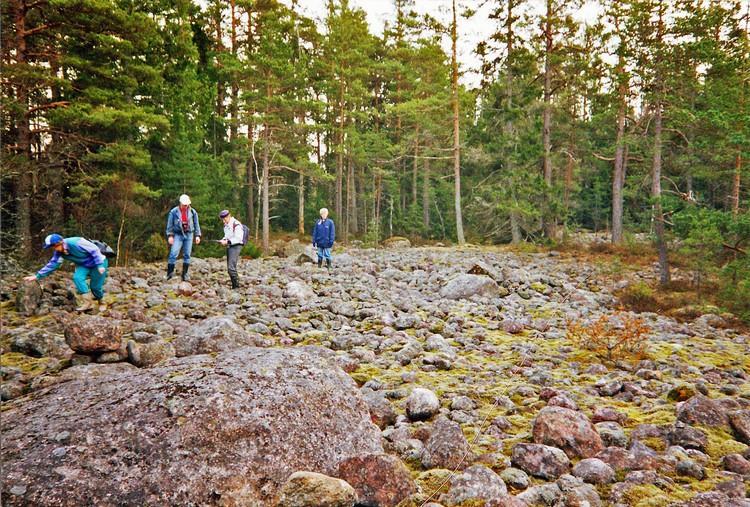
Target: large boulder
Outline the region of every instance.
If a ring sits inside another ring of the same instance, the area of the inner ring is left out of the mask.
[[[357,497],[355,490],[346,481],[313,472],[301,471],[292,474],[282,488],[278,507],[350,507],[356,503]]]
[[[725,428],[729,428],[729,419],[727,415],[727,410],[719,403],[701,394],[697,394],[686,401],[680,404],[677,410],[677,419],[685,423],[693,425],[718,426]]]
[[[60,383],[6,404],[0,426],[3,442],[1,481],[8,488],[26,488],[23,495],[6,497],[5,505],[71,506],[78,505],[270,505],[277,501],[279,490],[293,472],[303,470],[335,476],[341,461],[356,456],[383,453],[379,431],[371,420],[354,381],[319,349],[306,347],[291,349],[246,348],[230,352],[176,359],[149,369]],[[53,440],[62,431],[71,434],[64,444]]]
[[[411,243],[409,239],[404,237],[397,236],[393,236],[386,239],[381,243],[384,248],[392,249],[407,248],[411,247]]]
[[[496,296],[499,292],[499,286],[493,279],[485,275],[461,274],[452,279],[441,289],[440,293],[443,298],[458,300],[468,298],[474,296]]]
[[[244,347],[260,345],[260,341],[257,336],[247,331],[237,324],[231,317],[223,316],[217,316],[208,318],[193,326],[184,333],[176,336],[172,343],[177,357],[182,357],[190,355],[228,351]]]
[[[534,421],[533,430],[533,438],[535,443],[553,446],[561,449],[571,458],[586,458],[593,457],[604,448],[601,438],[592,423],[584,414],[567,408],[556,406],[547,406],[541,410]]]
[[[119,322],[108,318],[97,316],[87,316],[83,315],[67,322],[64,329],[65,339],[68,345],[73,351],[84,354],[96,354],[105,352],[116,351],[122,347],[122,330]]]
[[[28,317],[34,315],[41,302],[43,293],[39,282],[35,280],[30,282],[24,281],[20,284],[16,292],[16,300],[15,302],[16,310],[21,314]]]
[[[46,330],[33,329],[26,333],[20,333],[14,336],[11,343],[11,350],[17,352],[33,357],[52,357],[60,359],[70,359],[74,352],[67,344],[63,335],[50,332]]]
[[[416,486],[406,466],[397,457],[387,454],[377,454],[373,455],[354,456],[341,462],[337,476],[351,485],[356,491],[361,505],[374,505],[382,507],[395,507],[404,499],[416,492]]]

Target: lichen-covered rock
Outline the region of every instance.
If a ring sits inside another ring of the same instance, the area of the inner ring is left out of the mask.
[[[185,332],[177,335],[172,342],[177,357],[199,354],[203,354],[228,351],[244,347],[261,345],[258,336],[245,330],[230,317],[222,316],[210,317],[191,327]]]
[[[708,442],[708,438],[704,431],[692,427],[678,421],[668,432],[667,437],[670,444],[680,446],[689,449],[695,449],[704,451]]]
[[[393,406],[390,401],[386,399],[382,393],[368,389],[362,389],[362,394],[363,398],[367,404],[369,409],[372,422],[382,429],[385,429],[387,426],[395,424],[397,418],[397,414]]]
[[[437,395],[428,389],[422,388],[414,388],[406,401],[406,408],[407,416],[413,421],[427,420],[433,416],[439,411],[440,405]]]
[[[472,451],[459,425],[443,416],[439,416],[433,425],[422,455],[422,463],[425,468],[432,468],[463,469],[471,465],[476,457]]]
[[[411,243],[409,239],[404,237],[397,236],[393,236],[384,240],[382,244],[384,248],[392,249],[411,248]]]
[[[570,462],[566,454],[560,449],[546,445],[540,444],[532,444],[520,443],[513,446],[511,461],[514,466],[536,477],[549,480],[554,479],[570,471]]]
[[[52,357],[60,359],[70,359],[74,352],[68,345],[63,335],[43,330],[32,329],[28,332],[15,335],[11,343],[11,351],[19,352],[34,357]]]
[[[693,425],[717,426],[727,428],[729,427],[729,420],[726,409],[716,401],[709,398],[701,394],[697,394],[681,404],[680,404],[677,410],[677,419],[685,423]]]
[[[441,296],[445,298],[455,300],[468,298],[474,296],[483,296],[490,297],[498,294],[498,285],[492,278],[483,275],[461,274],[450,280],[440,291]]]
[[[346,481],[314,472],[300,471],[292,474],[281,489],[278,507],[351,507],[357,502],[357,495],[353,488]]]
[[[181,296],[189,297],[193,295],[195,291],[194,287],[190,282],[186,281],[181,281],[177,287],[177,294]]]
[[[592,485],[585,483],[580,479],[568,474],[560,477],[556,483],[562,492],[559,504],[570,507],[601,507],[602,503],[598,493]]]
[[[73,351],[85,354],[94,354],[118,350],[122,344],[122,330],[119,322],[104,317],[82,315],[67,322],[64,328],[65,339],[68,345]]]
[[[173,345],[166,341],[162,340],[146,343],[140,343],[130,340],[127,345],[128,361],[139,367],[149,367],[171,358],[175,357],[175,350]]]
[[[311,288],[303,282],[297,280],[293,280],[288,283],[285,288],[284,296],[297,301],[297,303],[304,305],[310,303],[315,300],[317,296],[313,289]]]
[[[508,495],[506,486],[502,479],[493,471],[482,465],[475,465],[466,469],[462,474],[454,475],[451,480],[451,486],[448,492],[440,497],[440,502],[447,507],[460,506],[470,503],[492,505]]]
[[[572,471],[572,475],[579,478],[587,483],[594,484],[607,484],[615,481],[615,473],[613,469],[601,460],[596,458],[588,458],[582,460],[575,465]]]
[[[315,348],[278,349],[243,348],[237,351],[175,359],[156,367],[118,374],[60,383],[29,397],[9,402],[0,421],[3,438],[2,484],[23,485],[28,489],[22,497],[6,497],[5,505],[73,506],[78,505],[169,505],[208,504],[220,501],[235,505],[272,504],[289,475],[300,469],[334,476],[342,459],[383,452],[378,429],[373,424],[353,380]],[[71,433],[63,457],[53,453],[61,444],[48,438],[63,431]]]
[[[554,446],[563,450],[570,458],[579,457],[584,458],[593,457],[604,448],[601,438],[595,428],[584,414],[562,407],[547,406],[541,410],[534,421],[533,430],[533,438],[535,443]]]
[[[387,454],[375,454],[352,457],[344,460],[340,463],[337,476],[347,481],[356,491],[361,505],[377,505],[383,507],[394,507],[404,499],[416,492],[416,486],[408,469],[398,458]]]
[[[750,410],[742,410],[738,411],[729,412],[728,416],[731,426],[737,436],[738,440],[746,444],[750,445]]]
[[[16,291],[16,296],[15,303],[16,309],[20,314],[28,317],[34,315],[41,302],[43,293],[40,285],[38,281],[23,281]]]

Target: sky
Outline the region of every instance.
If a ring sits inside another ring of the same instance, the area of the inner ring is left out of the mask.
[[[480,79],[477,71],[480,65],[480,60],[474,53],[477,44],[489,36],[494,29],[493,21],[487,19],[488,8],[483,8],[471,20],[459,19],[458,59],[463,73],[461,79],[466,86],[473,87],[477,86]],[[350,0],[350,6],[365,10],[372,31],[377,34],[382,34],[384,25],[387,21],[395,19],[395,9],[392,0]],[[415,0],[415,10],[420,14],[429,14],[447,23],[450,19],[451,0]],[[323,24],[326,0],[298,0],[298,4],[304,13]],[[588,0],[574,16],[582,22],[594,22],[601,13],[599,3]],[[544,0],[528,0],[528,7],[535,12],[541,12],[544,6]],[[462,7],[477,8],[481,0],[458,0],[459,13]],[[446,52],[450,52],[450,42],[446,36],[443,44]]]

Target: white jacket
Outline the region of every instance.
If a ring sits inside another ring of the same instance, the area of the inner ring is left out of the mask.
[[[236,218],[232,217],[229,223],[224,225],[224,238],[222,239],[228,240],[228,245],[230,246],[240,244],[242,244],[243,236],[243,229],[242,225]]]

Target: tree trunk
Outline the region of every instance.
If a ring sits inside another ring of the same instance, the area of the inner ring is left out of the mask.
[[[415,136],[414,157],[412,173],[412,202],[415,207],[418,201],[418,168],[419,146],[419,126],[417,123],[416,127]]]
[[[239,88],[237,76],[232,75],[231,81],[230,114],[230,131],[231,155],[230,161],[232,173],[235,182],[241,182],[241,171],[236,152],[236,144],[238,136],[238,114]],[[235,0],[230,0],[231,30],[231,52],[236,58],[238,49],[237,44],[237,21]],[[240,202],[240,186],[236,183],[233,187],[233,203]]]
[[[16,142],[18,155],[21,161],[15,192],[17,204],[15,230],[19,243],[19,253],[22,258],[28,258],[32,253],[31,210],[32,176],[31,169],[31,138],[29,120],[29,99],[26,87],[22,84],[16,88],[16,98],[22,109],[17,116],[16,128],[17,134]],[[13,0],[12,4],[15,26],[16,41],[15,54],[17,62],[21,67],[26,64],[26,8],[24,0]]]
[[[246,208],[247,214],[246,219],[248,226],[253,222],[255,214],[254,198],[255,190],[255,167],[254,144],[254,129],[252,125],[248,125],[248,143],[251,148],[251,153],[246,162],[246,175],[247,195]]]
[[[652,197],[654,201],[654,228],[659,259],[660,282],[663,286],[670,282],[670,276],[665,235],[665,228],[664,217],[661,202],[661,183],[662,157],[662,105],[657,103],[654,120],[654,148],[652,170]]]
[[[453,148],[454,170],[454,188],[455,196],[454,201],[456,218],[457,240],[459,245],[465,245],[465,239],[462,218],[461,195],[460,147],[459,119],[458,76],[457,49],[457,25],[456,0],[452,0],[453,20],[451,28],[452,50],[452,85],[453,119]]]
[[[344,151],[344,126],[345,124],[344,83],[342,79],[339,86],[339,119],[336,174],[335,205],[335,210],[337,219],[343,219],[343,189]]]
[[[620,244],[623,240],[623,198],[625,155],[624,136],[625,131],[626,99],[627,85],[621,74],[621,82],[618,89],[618,96],[619,102],[617,122],[616,145],[613,180],[612,195],[612,244]],[[618,73],[624,72],[624,65],[623,58],[621,55],[618,67]]]
[[[426,157],[423,164],[422,191],[422,211],[423,227],[426,234],[429,234],[430,224],[430,213],[429,209],[430,205],[430,159]]]
[[[741,152],[738,151],[735,158],[735,167],[733,179],[732,200],[732,213],[734,217],[737,217],[739,213],[740,196],[741,184],[741,173],[742,163]]]
[[[544,103],[543,114],[543,173],[544,181],[547,187],[547,193],[546,198],[548,205],[551,200],[552,172],[551,153],[551,116],[552,112],[551,97],[552,92],[551,87],[552,72],[553,34],[552,30],[553,0],[546,0],[546,14],[544,31],[545,45],[544,80],[544,84],[543,99]],[[553,217],[549,215],[550,212],[548,208],[544,214],[545,218],[543,220],[545,235],[549,238],[554,237],[555,230]]]
[[[304,207],[305,203],[304,184],[304,176],[301,172],[299,175],[298,192],[298,232],[301,236],[305,234]]]

